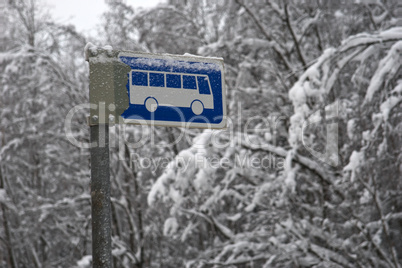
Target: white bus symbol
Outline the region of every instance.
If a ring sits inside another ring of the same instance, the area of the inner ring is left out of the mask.
[[[203,113],[204,109],[214,109],[213,95],[211,89],[210,82],[207,75],[180,73],[153,71],[133,70],[130,73],[130,104],[144,105],[149,112],[153,112],[160,106],[173,106],[178,107],[191,108],[194,114],[199,115]]]

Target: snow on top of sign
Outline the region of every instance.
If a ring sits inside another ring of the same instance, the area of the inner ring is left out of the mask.
[[[193,57],[198,58],[205,58],[205,56],[196,55],[188,53],[184,53],[183,56]],[[207,57],[210,59],[223,60],[223,58],[221,57]]]
[[[134,63],[144,65],[151,67],[164,67],[179,68],[183,68],[187,70],[198,70],[196,71],[205,70],[212,70],[219,71],[220,69],[219,65],[211,63],[205,62],[193,62],[178,60],[172,58],[168,58],[161,60],[153,58],[134,58],[136,59],[131,59],[131,63]]]
[[[108,50],[109,51],[113,50],[113,47],[109,45],[106,45],[102,47],[104,50]]]
[[[85,47],[84,50],[85,61],[89,61],[90,54],[95,55],[96,55],[99,48],[99,47],[90,42],[88,42]],[[113,47],[109,45],[106,45],[102,47],[102,49],[108,52],[111,52],[113,49]],[[105,56],[101,56],[101,53],[99,58],[98,56],[95,61],[102,62],[106,61],[106,57]],[[107,61],[110,61],[111,59],[112,58],[107,58]]]
[[[89,61],[89,58],[90,52],[94,52],[92,51],[97,50],[97,46],[96,46],[90,42],[88,42],[85,47],[84,50],[85,60],[88,61]]]

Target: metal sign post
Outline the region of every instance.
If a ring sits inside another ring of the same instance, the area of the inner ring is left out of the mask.
[[[91,192],[92,226],[92,259],[93,267],[100,268],[112,268],[112,262],[111,223],[111,203],[110,194],[111,190],[110,175],[109,136],[109,125],[114,119],[115,106],[110,104],[115,102],[114,83],[115,78],[119,76],[114,73],[115,64],[110,56],[110,52],[100,49],[91,49],[87,46],[85,50],[90,69],[90,90],[89,94],[91,107],[89,120],[91,141]],[[122,77],[127,77],[123,73]],[[125,70],[119,70],[120,73]]]
[[[92,213],[92,243],[93,267],[102,268],[108,268],[112,267],[111,246],[111,212],[110,193],[109,154],[109,126],[104,124],[100,125],[94,125],[90,126],[91,141],[94,145],[91,149],[91,191]]]

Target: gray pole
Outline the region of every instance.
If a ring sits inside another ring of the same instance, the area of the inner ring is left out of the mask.
[[[112,268],[111,243],[111,214],[110,187],[109,154],[109,126],[104,124],[90,126],[91,143],[97,142],[91,148],[91,186],[92,220],[92,245],[93,267],[96,268]]]

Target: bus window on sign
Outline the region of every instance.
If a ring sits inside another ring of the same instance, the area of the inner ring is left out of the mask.
[[[197,88],[197,86],[195,76],[189,75],[183,75],[183,88],[186,89],[192,89],[196,90]]]
[[[210,95],[210,88],[208,80],[209,79],[205,76],[197,76],[197,80],[199,89],[199,93],[201,94]]]
[[[181,77],[180,75],[172,74],[166,74],[166,79],[167,87],[172,88],[181,88]]]
[[[150,72],[149,75],[149,82],[151,87],[165,87],[164,74],[162,73],[154,73]]]
[[[133,71],[132,74],[132,84],[138,86],[148,86],[148,73],[144,72]]]

